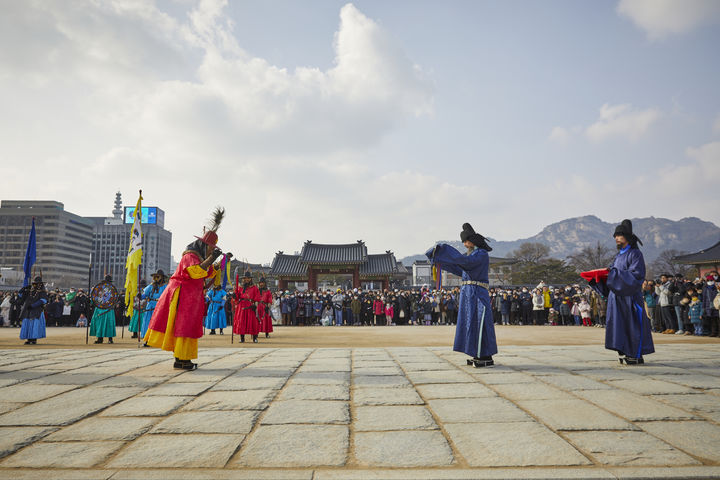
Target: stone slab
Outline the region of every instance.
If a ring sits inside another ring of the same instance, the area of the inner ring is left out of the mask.
[[[121,470],[114,474],[110,480],[229,480],[313,480],[313,470],[307,469],[302,470],[274,469],[244,469],[240,470],[222,469],[189,469],[185,470],[179,469],[166,469],[150,470],[145,469],[141,470]]]
[[[452,451],[445,438],[439,431],[390,431],[386,432],[360,432],[355,434],[353,452],[358,463],[365,466],[422,467],[451,465],[454,461]]]
[[[395,366],[391,366],[387,367],[357,367],[352,370],[355,375],[378,375],[382,376],[387,375],[402,375],[403,373],[399,367]]]
[[[207,382],[216,383],[227,377],[235,372],[234,370],[224,369],[214,369],[204,368],[201,364],[198,369],[193,371],[186,371],[167,380],[168,383],[183,383],[200,382],[205,383]]]
[[[0,465],[4,467],[45,468],[90,468],[104,463],[108,457],[123,447],[125,442],[113,441],[107,442],[37,442],[8,457]]]
[[[587,467],[581,468],[566,467],[562,468],[534,467],[510,468],[438,468],[394,469],[357,469],[315,470],[313,480],[521,480],[616,480],[620,478],[604,469]],[[651,480],[653,476],[646,479]],[[720,471],[720,467],[715,468]]]
[[[644,432],[636,431],[619,432],[615,431],[597,431],[593,432],[569,432],[565,435],[576,447],[587,454],[601,464],[606,465],[631,466],[666,466],[699,464],[698,461],[656,438]]]
[[[202,411],[180,412],[170,416],[159,423],[149,432],[154,434],[165,433],[173,434],[204,433],[246,434],[251,431],[259,414],[259,411],[232,411],[214,410],[212,411]]]
[[[494,397],[498,394],[484,385],[477,383],[457,383],[455,384],[429,384],[417,386],[417,390],[425,399],[454,398],[465,398]]]
[[[284,377],[269,377],[265,378],[259,377],[240,377],[232,375],[226,378],[214,385],[211,390],[216,391],[230,391],[253,390],[266,390],[270,389],[275,390],[281,389],[287,381]]]
[[[289,400],[293,399],[302,400],[342,400],[346,401],[350,399],[350,394],[348,386],[330,385],[310,385],[294,384],[290,385],[279,394],[278,400]]]
[[[89,387],[73,390],[26,406],[15,411],[0,415],[0,426],[5,425],[67,425],[97,412],[103,409],[138,393],[140,389],[134,388]]]
[[[610,385],[617,388],[631,391],[638,394],[645,395],[670,394],[683,393],[692,393],[696,390],[688,387],[664,381],[647,378],[639,380],[615,380],[606,382]]]
[[[387,388],[364,387],[360,387],[353,390],[353,404],[358,406],[371,405],[419,405],[424,403],[414,388],[398,388],[394,389],[389,393]]]
[[[720,400],[717,396],[705,393],[700,393],[691,395],[681,394],[660,395],[652,396],[652,399],[686,410],[699,413],[707,413],[720,412]]]
[[[41,427],[0,427],[0,458],[8,455],[13,452],[42,438],[56,430],[55,428]]]
[[[3,402],[17,402],[30,403],[35,402],[78,388],[78,385],[62,385],[44,384],[33,382],[24,382],[26,383],[17,384],[2,388],[0,395]]]
[[[248,467],[277,468],[282,467],[294,468],[324,466],[342,466],[346,464],[349,441],[349,430],[347,426],[341,425],[268,425],[259,427],[250,437],[240,452],[229,464],[229,468]],[[277,455],[269,455],[268,452],[283,452]]]
[[[378,431],[401,430],[426,430],[439,429],[429,411],[423,406],[363,406],[355,408],[355,414],[356,418],[353,424],[355,431]]]
[[[487,398],[447,399],[436,399],[428,401],[429,407],[442,423],[466,423],[489,422],[493,423],[502,422],[530,422],[534,420],[512,403],[499,397],[491,397]]]
[[[538,400],[575,398],[571,394],[542,383],[515,383],[511,384],[495,384],[492,388],[502,396],[512,401],[525,400]]]
[[[415,385],[422,384],[456,383],[474,383],[476,380],[471,376],[456,369],[454,370],[441,370],[431,371],[427,370],[419,371],[411,371],[407,372],[407,376]]]
[[[44,441],[110,441],[114,440],[121,441],[129,441],[134,439],[147,432],[157,420],[156,418],[130,417],[122,418],[93,416],[71,425],[63,428],[48,436]]]
[[[542,425],[532,422],[514,423],[446,424],[445,428],[451,440],[470,466],[476,467],[517,466],[550,466],[587,465],[592,463],[563,439]]]
[[[408,372],[415,371],[428,371],[451,370],[455,370],[454,366],[442,360],[436,359],[435,361],[427,362],[420,362],[412,363],[402,362],[401,366],[404,370]]]
[[[165,435],[144,435],[132,443],[107,464],[107,468],[154,468],[158,466],[180,468],[222,468],[244,439],[244,435],[197,434]]]
[[[676,408],[630,392],[615,390],[598,390],[594,391],[577,391],[576,394],[601,407],[614,413],[619,416],[632,421],[668,420],[691,419],[695,417],[691,414]]]
[[[111,407],[103,411],[100,416],[133,416],[137,417],[160,416],[166,416],[173,412],[192,399],[194,397],[176,396],[136,396]]]
[[[353,376],[353,385],[361,387],[378,387],[389,388],[410,387],[411,385],[407,378],[404,376]]]
[[[200,382],[178,383],[168,383],[162,384],[148,390],[141,395],[146,396],[194,396],[198,395],[212,387],[215,384],[210,382]]]
[[[242,392],[230,391],[212,391],[206,392],[196,398],[183,407],[183,411],[198,410],[262,410],[266,408],[277,393],[275,390],[247,390]]]
[[[308,384],[331,385],[350,385],[350,374],[345,372],[297,372],[290,381],[291,384]]]
[[[684,451],[694,456],[714,462],[720,462],[720,426],[704,421],[684,421],[680,422],[650,422],[638,424],[643,430]]]
[[[567,374],[565,375],[550,375],[541,377],[540,380],[561,389],[569,391],[586,390],[609,390],[613,388],[605,384],[581,375]]]
[[[517,402],[522,408],[554,430],[630,430],[637,429],[632,424],[586,401],[575,398],[567,398],[565,399],[533,400],[525,400]]]
[[[349,405],[345,402],[335,401],[286,400],[288,401],[276,401],[271,404],[262,420],[262,424],[268,425],[287,424],[346,424],[350,423]]]

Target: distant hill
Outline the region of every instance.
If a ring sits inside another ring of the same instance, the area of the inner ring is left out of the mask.
[[[642,249],[647,263],[652,262],[664,250],[673,249],[689,252],[694,252],[712,245],[720,240],[720,227],[695,217],[689,217],[676,221],[663,218],[650,217],[632,219],[633,230],[643,243]],[[563,220],[547,226],[539,233],[531,237],[512,241],[490,241],[490,245],[493,249],[491,256],[504,257],[525,242],[535,242],[547,245],[550,249],[551,256],[562,259],[586,246],[595,245],[598,241],[614,249],[615,245],[612,237],[615,227],[619,222],[608,223],[592,215]],[[401,258],[403,265],[412,265],[413,261],[427,258],[421,254]],[[442,242],[450,244],[462,251],[464,248],[458,239]]]

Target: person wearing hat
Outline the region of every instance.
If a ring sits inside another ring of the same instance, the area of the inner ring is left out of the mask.
[[[265,337],[268,338],[269,334],[273,332],[272,318],[270,314],[270,310],[273,300],[272,294],[267,287],[266,280],[263,276],[259,281],[259,289],[260,299],[258,305],[257,313],[260,324],[260,330],[258,331],[265,333]]]
[[[48,295],[41,277],[36,275],[28,293],[24,300],[20,316],[22,320],[20,334],[19,338],[26,340],[25,345],[36,345],[37,339],[46,337],[46,324],[43,310],[48,301]]]
[[[720,333],[720,322],[719,311],[714,301],[718,295],[718,272],[710,272],[706,277],[706,283],[702,290],[702,307],[703,327],[705,332],[712,337],[717,337]]]
[[[589,282],[591,286],[607,298],[606,331],[605,348],[617,351],[620,356],[619,362],[629,365],[644,364],[643,356],[654,352],[650,321],[645,311],[642,286],[645,279],[646,269],[643,255],[638,246],[641,242],[633,232],[631,221],[626,219],[617,226],[614,233],[618,253],[609,269],[607,279],[598,281],[593,279]]]
[[[89,335],[98,337],[94,343],[97,344],[102,344],[106,336],[108,339],[108,343],[113,344],[113,339],[116,335],[116,327],[115,306],[111,306],[110,308],[103,308],[96,306],[91,319]],[[112,277],[109,275],[105,275],[102,283],[112,284]]]
[[[241,285],[237,276],[236,279],[236,287],[235,291],[236,309],[233,327],[233,332],[240,335],[241,342],[245,342],[245,334],[252,335],[253,342],[257,344],[260,327],[256,313],[257,305],[260,301],[260,293],[258,287],[254,285],[251,272],[249,270],[244,273]]]
[[[210,330],[209,335],[216,335],[216,329],[220,329],[220,334],[224,335],[224,329],[227,325],[227,321],[225,315],[225,311],[226,293],[221,284],[217,283],[207,290],[206,297],[207,310],[204,322],[204,327]]]
[[[146,302],[142,316],[142,320],[140,330],[140,338],[144,338],[148,330],[149,324],[158,301],[167,286],[167,277],[162,269],[158,269],[155,273],[152,274],[152,283],[142,290],[142,297]],[[148,347],[148,343],[144,343],[143,346]]]
[[[463,278],[460,293],[455,338],[453,350],[467,354],[472,358],[467,361],[468,365],[473,365],[477,368],[495,365],[492,356],[498,352],[490,301],[488,280],[489,260],[488,252],[493,249],[487,245],[486,238],[475,232],[470,223],[464,223],[460,236],[464,246],[468,249],[466,254],[461,253],[448,244],[439,244],[427,251],[426,255],[438,270],[442,269]]]
[[[217,248],[218,236],[216,232],[224,216],[224,209],[218,207],[214,212],[211,225],[200,238],[187,246],[178,265],[167,286],[160,296],[151,318],[144,340],[150,346],[174,352],[175,360],[173,365],[174,369],[194,370],[198,366],[190,360],[198,357],[198,340],[203,334],[203,318],[205,313],[204,288],[205,279],[214,275],[216,267],[212,263],[221,255],[221,251]]]

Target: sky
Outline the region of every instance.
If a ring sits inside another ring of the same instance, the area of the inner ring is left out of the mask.
[[[423,252],[439,239],[456,239],[465,221],[491,239],[510,240],[532,236],[549,224],[570,217],[593,214],[608,222],[649,215],[677,220],[693,215],[720,225],[720,56],[720,2],[709,0],[627,0],[473,1],[379,0],[337,1],[109,0],[0,0],[0,199],[60,200],[68,211],[85,216],[110,216],[116,191],[122,192],[125,205],[134,205],[142,188],[145,205],[165,209],[175,259],[203,228],[215,206],[225,206],[227,215],[219,231],[219,247],[253,263],[270,263],[276,251],[300,251],[303,242],[348,243],[364,239],[371,254],[393,250],[398,258]]]

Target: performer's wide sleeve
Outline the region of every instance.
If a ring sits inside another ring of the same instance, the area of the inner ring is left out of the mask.
[[[451,246],[446,244],[438,244],[433,249],[427,250],[426,255],[435,264],[440,264],[442,269],[461,277],[464,270],[471,270],[479,265],[483,260],[483,255],[464,255]]]
[[[609,290],[607,285],[605,281],[596,282],[596,281],[597,280],[593,279],[588,282],[591,288],[603,296],[606,297],[608,296]]]
[[[634,249],[627,253],[630,255],[628,269],[623,271],[614,266],[610,269],[607,281],[607,287],[618,295],[627,296],[631,295],[640,290],[645,277],[645,267],[642,255],[638,250]]]

